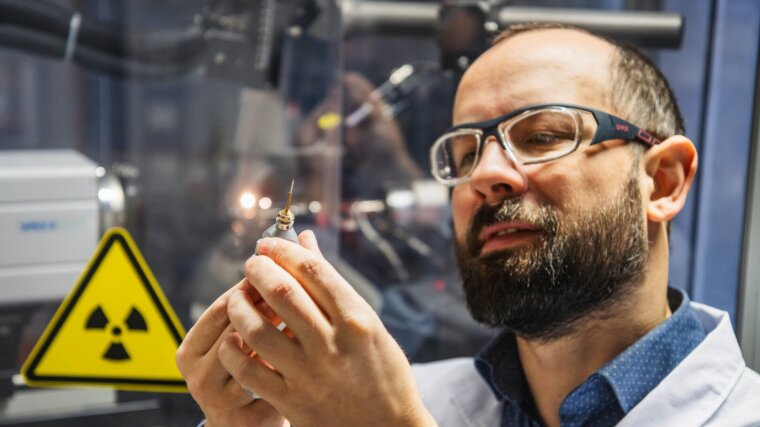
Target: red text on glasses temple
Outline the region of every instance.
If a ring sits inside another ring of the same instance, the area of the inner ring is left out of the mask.
[[[652,143],[653,138],[652,135],[640,129],[637,136],[644,141],[648,143]]]

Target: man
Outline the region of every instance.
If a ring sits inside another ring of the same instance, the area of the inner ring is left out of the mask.
[[[287,425],[286,419],[296,426],[381,426],[616,425],[760,425],[760,376],[746,368],[726,314],[689,301],[684,293],[668,288],[668,223],[682,209],[698,166],[694,144],[685,137],[674,98],[661,74],[638,53],[578,29],[548,25],[528,25],[508,31],[465,72],[456,96],[453,119],[456,126],[436,142],[431,151],[434,176],[452,187],[452,207],[458,258],[468,305],[475,319],[505,331],[475,358],[438,362],[412,368],[370,308],[320,256],[312,233],[300,235],[301,246],[267,238],[258,245],[260,255],[246,262],[246,278],[217,300],[189,333],[178,354],[178,364],[210,425]],[[285,334],[274,326],[286,322]]]

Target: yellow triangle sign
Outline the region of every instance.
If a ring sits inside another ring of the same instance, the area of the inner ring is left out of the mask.
[[[186,333],[128,232],[121,228],[112,228],[106,233],[77,283],[63,301],[22,367],[21,373],[29,386],[54,386],[65,387],[73,385],[104,386],[126,390],[186,392],[186,385],[175,363],[175,353]]]

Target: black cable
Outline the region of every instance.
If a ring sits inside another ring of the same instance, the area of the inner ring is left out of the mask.
[[[173,78],[187,73],[198,64],[197,60],[174,64],[167,64],[157,65],[140,63],[112,56],[85,46],[79,45],[73,53],[72,61],[86,68],[107,73],[115,76],[153,80]],[[0,45],[32,52],[39,55],[62,59],[66,49],[66,39],[12,25],[0,24]]]
[[[119,57],[129,58],[134,61],[158,64],[183,63],[196,59],[202,55],[205,49],[202,28],[195,26],[178,31],[143,34],[136,34],[128,28],[110,23],[88,20],[83,17],[76,41],[78,46],[85,46],[92,50],[98,50],[108,55]],[[70,30],[71,13],[62,8],[46,2],[23,0],[0,0],[0,22],[22,27],[32,28],[66,40]]]

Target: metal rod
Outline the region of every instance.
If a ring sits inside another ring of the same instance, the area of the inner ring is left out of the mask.
[[[360,33],[370,33],[401,34],[405,35],[414,34],[434,36],[437,30],[440,4],[434,3],[373,1],[357,0],[346,0],[341,2],[341,9],[343,21],[343,29],[345,34]]]
[[[570,24],[585,28],[594,32],[641,46],[677,48],[681,45],[683,25],[683,17],[677,13],[628,11],[611,11],[526,7],[503,7],[498,11],[497,20],[500,28],[522,22],[556,22]]]
[[[652,11],[621,11],[578,9],[505,6],[485,13],[501,28],[521,22],[560,22],[579,26],[601,34],[644,47],[677,48],[681,45],[683,26],[682,14]],[[342,0],[340,4],[343,20],[344,33],[348,35],[358,33],[412,35],[435,35],[438,28],[440,5],[436,3],[353,0]]]

